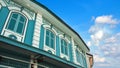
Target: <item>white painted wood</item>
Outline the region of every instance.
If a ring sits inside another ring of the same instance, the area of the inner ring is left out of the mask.
[[[2,6],[1,5],[0,3],[0,10]]]
[[[4,36],[9,37],[9,35],[12,35],[16,36],[18,42],[19,40],[21,43],[23,36],[18,34],[17,34],[14,32],[7,30],[4,31]]]
[[[73,39],[74,38],[71,38],[72,42],[72,49],[73,61],[74,63],[78,62],[76,60],[76,55],[75,50],[76,48],[75,43]]]
[[[8,7],[8,9],[12,11],[16,10],[20,11],[21,9],[18,7],[14,7],[16,6],[12,7]]]
[[[2,31],[1,35],[3,35],[7,37],[8,37],[6,33],[7,32],[8,32],[16,36],[17,36],[18,40],[18,41],[23,42],[24,42],[24,40],[26,32],[28,21],[27,17],[22,13],[18,11],[20,10],[17,11],[17,9],[15,10],[11,10],[8,16],[4,26]],[[17,33],[6,29],[6,27],[8,23],[10,16],[12,12],[16,12],[21,14],[25,16],[27,20],[26,23],[23,35]],[[4,34],[4,32],[5,32],[5,33]]]
[[[39,48],[40,38],[40,30],[42,23],[42,15],[38,14],[37,13],[35,25],[33,38],[32,45],[33,46],[37,48]]]
[[[44,48],[45,51],[48,51],[49,50],[53,52],[51,53],[55,55],[56,53],[57,52],[53,49],[45,45]]]
[[[53,54],[57,55],[56,54],[56,40],[55,41],[55,47],[54,45],[55,49],[52,48],[47,46],[45,43],[46,39],[45,36],[46,38],[46,30],[49,29],[50,29],[50,25],[44,25],[43,27],[45,28],[45,32],[44,41],[44,50],[46,51],[51,50]],[[51,31],[53,31],[52,28]],[[56,39],[56,37],[54,38]],[[54,34],[55,34],[55,33],[54,32]]]
[[[0,0],[0,4],[3,6],[7,6],[6,5],[3,0]]]
[[[68,61],[69,59],[70,58],[66,55],[61,53],[60,56],[62,58],[64,58],[65,57]]]

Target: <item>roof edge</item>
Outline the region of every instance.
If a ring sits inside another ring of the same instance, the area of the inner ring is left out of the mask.
[[[41,6],[50,13],[61,22],[71,30],[81,39],[83,43],[87,48],[90,52],[90,50],[89,47],[88,47],[79,34],[72,28],[67,24],[60,18],[54,13],[52,11],[42,4],[35,0],[29,0],[39,5],[40,6]]]

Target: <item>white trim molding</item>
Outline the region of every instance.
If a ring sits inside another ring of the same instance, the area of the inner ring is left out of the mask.
[[[16,6],[12,7],[14,6],[10,7],[12,6],[8,7],[9,10],[14,11],[19,11],[20,13],[21,9],[20,7],[14,7]],[[33,18],[23,9],[22,13],[24,13],[27,17],[29,20],[33,20]]]
[[[72,49],[73,61],[74,63],[78,62],[76,60],[76,55],[75,50],[76,48],[75,43],[73,39],[74,38],[71,38],[72,44]]]
[[[55,35],[58,35],[57,31],[53,28],[50,27],[52,26],[44,24],[43,27],[46,29],[48,29],[52,31],[52,33],[53,31]]]
[[[63,34],[59,34],[59,36],[62,40],[63,39],[69,43],[70,43],[70,40],[67,40],[69,39],[65,36],[64,38]]]
[[[9,15],[8,16],[2,31],[1,35],[3,35],[7,37],[12,34],[13,35],[15,35],[18,39],[17,40],[21,42],[25,42],[24,41],[25,36],[28,23],[28,18],[26,17],[27,16],[22,13],[18,11],[13,10],[15,11],[10,11]],[[16,12],[22,14],[24,17],[25,15],[25,17],[27,20],[25,25],[25,29],[24,30],[23,35],[17,33],[9,30],[7,29],[6,28],[8,22],[12,12]]]
[[[37,14],[36,19],[34,31],[33,37],[32,46],[33,46],[37,48],[39,48],[40,38],[41,25],[43,24],[42,21],[42,15],[41,14]]]
[[[68,55],[63,54],[61,51],[61,40],[59,40],[60,44],[60,57],[63,58],[67,58],[65,59],[70,60],[69,55],[69,45],[68,44],[71,42],[67,40],[69,39],[65,38],[64,37],[62,34],[58,36],[60,37],[60,38],[65,40],[67,43],[68,51],[67,50],[68,54]]]
[[[0,10],[2,6],[1,7],[1,2],[0,5]]]
[[[6,5],[3,0],[0,0],[1,7],[2,6],[6,6]]]
[[[50,29],[50,25],[43,25],[44,29],[45,27],[44,38],[44,50],[46,51],[51,50],[53,55],[54,53],[56,56],[56,38],[57,32],[53,29],[54,28]],[[55,38],[54,43],[55,41],[54,45],[54,49],[48,46],[47,46],[45,42],[46,42],[46,31],[47,29],[53,32],[55,36]]]

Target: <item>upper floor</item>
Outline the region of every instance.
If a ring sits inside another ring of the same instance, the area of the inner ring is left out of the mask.
[[[77,32],[76,32],[70,27],[62,20],[47,8],[41,4],[36,1],[32,0],[0,0],[0,33],[1,35],[9,38],[18,42],[26,44],[35,48],[37,48],[45,51],[51,54],[52,55],[58,56],[59,58],[63,58],[64,60],[72,62],[85,68],[89,67],[89,57],[87,56],[87,52],[88,54],[90,50],[89,49]]]

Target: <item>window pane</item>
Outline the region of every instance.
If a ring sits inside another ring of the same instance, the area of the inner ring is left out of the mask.
[[[61,49],[62,53],[64,53],[64,48],[62,44]]]
[[[15,31],[14,30],[16,22],[16,20],[12,19],[9,21],[8,29]]]
[[[61,52],[64,53],[64,49],[63,40],[61,40]]]
[[[25,18],[22,16],[20,16],[20,21],[24,23],[25,22]]]
[[[23,27],[23,23],[21,23],[19,22],[17,29],[16,33],[17,32],[19,33],[22,34]]]
[[[16,12],[14,12],[13,14],[12,12],[10,19],[8,23],[9,23],[7,27],[7,29],[13,30],[13,31],[18,33],[21,34],[23,33],[25,25],[26,21],[25,23],[26,19],[23,15],[22,15]]]
[[[49,31],[47,29],[46,31],[46,35],[49,35]]]
[[[51,48],[54,48],[54,39],[51,39]]]
[[[54,35],[51,31],[51,38],[54,38]]]
[[[18,14],[17,13],[13,13],[12,15],[12,19],[13,18],[17,19],[18,18]]]
[[[81,62],[80,61],[79,57],[80,59],[79,54],[78,50],[76,50],[76,54],[77,62]]]
[[[68,55],[68,50],[66,46],[65,49],[65,54]]]
[[[81,65],[83,65],[82,56],[80,53],[79,56]]]
[[[46,45],[49,46],[49,38],[50,37],[46,36]]]

